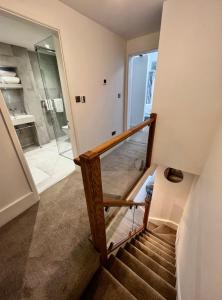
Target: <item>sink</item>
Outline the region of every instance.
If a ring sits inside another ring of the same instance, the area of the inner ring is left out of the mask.
[[[25,114],[24,115],[20,115],[10,116],[13,124],[14,126],[18,125],[27,124],[25,123],[35,122],[35,117],[33,115]]]

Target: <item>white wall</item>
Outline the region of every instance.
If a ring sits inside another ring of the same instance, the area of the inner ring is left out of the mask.
[[[179,227],[177,250],[177,264],[179,292],[182,296],[178,299],[201,300],[221,299],[222,289],[221,281],[222,275],[222,261],[220,255],[222,247],[222,221],[221,223],[222,209],[221,182],[222,174],[222,122],[218,128],[217,133],[211,146],[211,150],[202,173],[199,178],[195,183],[189,197],[186,208]]]
[[[62,3],[55,0],[41,1],[30,0],[18,1],[14,0],[10,1],[0,0],[0,7],[7,9],[26,17],[59,30],[66,70],[74,122],[77,139],[77,144],[79,152],[85,151],[99,143],[111,137],[111,131],[116,130],[119,134],[123,129],[124,70],[126,43],[123,39],[94,22],[78,13]],[[74,100],[76,95],[86,95],[86,104],[76,104]],[[103,79],[107,78],[107,86],[103,86]],[[117,99],[118,92],[122,95],[122,99]]]
[[[141,53],[151,52],[150,51],[158,49],[159,39],[159,32],[155,32],[155,33],[148,34],[143,36],[132,39],[127,41],[127,55],[131,55]]]
[[[164,2],[163,14],[160,37],[158,63],[156,83],[154,94],[153,112],[158,113],[154,150],[153,162],[159,164],[166,165],[192,173],[199,174],[206,159],[215,129],[221,116],[222,110],[222,86],[221,82],[222,76],[222,70],[221,66],[222,56],[222,39],[220,38],[222,29],[222,19],[221,15],[222,7],[222,2],[217,0],[208,1],[198,0],[184,0],[180,1],[176,0],[169,0]]]
[[[82,152],[111,137],[111,131],[116,130],[118,134],[123,131],[124,85],[124,68],[126,48],[126,43],[123,39],[56,0],[40,1],[29,0],[17,1],[16,0],[8,1],[0,0],[0,7],[13,12],[24,17],[46,25],[59,31],[62,48],[62,55],[64,59],[66,73],[72,113],[77,140],[76,140],[79,152]],[[14,152],[12,142],[7,134],[4,124],[0,118],[0,136],[1,140],[0,175],[1,179],[0,186],[0,226],[26,209],[34,203],[37,199],[36,194],[33,193],[25,175],[23,168]],[[74,100],[76,95],[86,95],[86,104],[76,104]],[[103,79],[107,78],[107,85],[103,87]],[[122,99],[117,99],[118,92],[122,95]]]
[[[167,180],[164,175],[164,172],[166,168],[165,166],[158,166],[155,173],[155,178],[154,187],[150,212],[150,217],[153,218],[168,220],[177,224],[178,224],[181,218],[183,211],[185,205],[195,176],[191,174],[183,172],[184,178],[180,183],[174,183]]]
[[[129,97],[130,109],[130,125],[131,127],[136,125],[140,123],[144,120],[144,113],[145,103],[146,89],[147,75],[148,59],[148,55],[145,55],[141,56],[135,56],[131,58],[131,67],[129,67],[133,69],[131,70],[130,83],[130,93]]]

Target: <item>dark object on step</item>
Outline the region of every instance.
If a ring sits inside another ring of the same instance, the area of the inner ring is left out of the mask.
[[[153,191],[153,184],[150,184],[146,185],[146,190],[147,196],[148,198],[152,197]]]

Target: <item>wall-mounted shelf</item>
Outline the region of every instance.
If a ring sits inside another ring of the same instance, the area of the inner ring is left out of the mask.
[[[22,89],[23,88],[22,84],[14,84],[0,83],[0,89]]]

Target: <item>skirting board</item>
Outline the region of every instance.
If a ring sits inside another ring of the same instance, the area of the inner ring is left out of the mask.
[[[163,219],[154,217],[149,217],[149,220],[157,221],[166,223],[173,228],[177,230],[176,248],[176,257],[177,255],[177,248],[178,236],[179,224],[177,224],[177,223],[167,219]],[[177,279],[176,284],[177,296],[177,300],[181,300],[181,293],[179,277],[180,272],[179,268],[178,259],[176,259],[176,277]]]
[[[181,300],[182,298],[181,299],[181,294],[180,279],[179,281],[180,277],[180,272],[179,268],[178,259],[176,259],[176,279],[177,277],[176,284],[177,296],[177,300]],[[177,254],[177,251],[176,252]]]
[[[18,199],[12,203],[10,205],[6,206],[0,210],[0,227],[1,227],[10,221],[29,208],[39,201],[39,199],[36,200],[36,198],[33,192],[31,192],[27,194]]]

